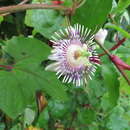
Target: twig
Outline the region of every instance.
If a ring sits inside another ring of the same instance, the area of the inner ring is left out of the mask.
[[[119,42],[114,46],[109,50],[115,50],[116,49],[125,42],[126,38],[121,39],[123,40],[119,40]]]
[[[22,5],[13,5],[5,7],[1,7],[0,10],[0,15],[7,13],[13,13],[23,11],[29,9],[52,9],[58,10],[62,10],[66,11],[71,9],[64,6],[59,5],[55,5],[41,4],[24,4]]]

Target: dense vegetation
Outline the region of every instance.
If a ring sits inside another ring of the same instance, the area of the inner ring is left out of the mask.
[[[129,9],[130,0],[50,0],[0,0],[0,77],[0,130],[69,130],[130,130],[130,65],[130,7]],[[100,57],[101,64],[97,69],[95,76],[92,77],[92,80],[88,80],[87,86],[75,86],[72,84],[62,83],[61,79],[57,79],[55,72],[45,71],[45,67],[51,63],[47,56],[50,55],[53,43],[49,41],[51,36],[58,30],[66,27],[70,24],[72,25],[78,23],[90,29],[95,33],[101,28],[107,29],[108,33],[104,44],[97,44],[97,51]],[[105,49],[108,51],[104,53]],[[33,6],[33,10],[29,10],[32,8]]]

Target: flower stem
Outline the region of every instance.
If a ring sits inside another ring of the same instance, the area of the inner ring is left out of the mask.
[[[0,10],[0,15],[6,13],[12,13],[22,11],[29,9],[49,9],[62,10],[66,11],[70,9],[69,8],[59,5],[55,5],[41,4],[25,4],[21,5],[13,5],[5,7],[1,7]]]

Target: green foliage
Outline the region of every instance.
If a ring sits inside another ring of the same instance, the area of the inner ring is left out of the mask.
[[[112,65],[108,64],[110,65],[106,64],[107,65],[103,65],[102,68],[102,73],[104,80],[105,86],[107,87],[109,96],[109,100],[112,108],[113,107],[116,105],[117,105],[117,101],[119,96],[119,84],[118,77],[117,72],[116,74],[114,67],[113,69]]]
[[[48,10],[31,10],[27,11],[27,13],[25,19],[25,24],[29,26],[34,27],[35,31],[38,32],[47,38],[50,38],[54,32],[60,29],[61,28],[62,28],[64,20],[64,18],[61,14],[60,12],[52,10],[46,9]],[[35,0],[35,2],[33,2],[33,3],[37,2],[35,3],[38,3],[38,0],[37,1]],[[67,5],[67,2],[66,3]]]
[[[35,92],[38,90],[42,90],[50,95],[55,98],[62,100],[66,100],[67,97],[63,86],[59,80],[58,82],[54,74],[49,72],[44,71],[41,65],[42,60],[46,59],[49,52],[50,52],[50,48],[45,44],[38,40],[31,38],[16,37],[6,42],[8,46],[4,49],[15,59],[15,63],[12,67],[15,68],[10,71],[0,71],[0,81],[2,85],[0,87],[1,91],[0,92],[1,99],[0,97],[0,108],[8,115],[13,118],[16,118],[27,106],[28,105],[34,100]],[[1,102],[4,100],[6,102]],[[15,102],[11,102],[14,101],[15,99]]]
[[[0,23],[4,20],[3,16],[0,16]]]
[[[18,62],[22,62],[22,60],[25,60],[33,58],[34,59],[40,64],[40,61],[46,60],[50,52],[50,49],[45,43],[33,38],[16,37],[11,38],[13,39],[7,41],[6,44],[6,46],[4,48],[5,52],[8,52],[14,59],[16,63]]]
[[[116,30],[120,32],[124,37],[129,38],[130,38],[130,36],[128,32],[124,30],[120,27],[116,25],[108,24],[104,26],[106,27],[104,28],[111,28]]]
[[[120,13],[121,13],[130,5],[130,1],[128,0],[119,0],[117,7],[117,9],[116,7],[113,11],[113,13],[117,13],[115,14]]]
[[[118,43],[119,40],[126,37],[126,41],[118,48],[110,53],[117,56],[129,65],[130,65],[130,36],[129,32],[130,24],[130,0],[61,0],[64,2],[57,6],[64,6],[69,9],[65,11],[62,10],[44,9],[27,10],[26,12],[19,12],[11,14],[3,14],[7,16],[0,16],[0,95],[0,130],[22,130],[26,129],[29,130],[34,127],[46,130],[72,130],[70,129],[79,130],[130,130],[130,87],[127,82],[114,65],[107,55],[100,57],[102,65],[98,66],[95,74],[85,87],[83,86],[76,87],[70,83],[71,84],[65,84],[61,82],[61,79],[57,79],[55,72],[44,71],[46,66],[52,62],[48,59],[48,55],[50,55],[52,48],[50,47],[52,43],[49,42],[50,37],[58,30],[63,28],[66,26],[77,23],[85,25],[85,27],[91,28],[96,32],[100,28],[106,28],[108,32],[107,37],[103,46],[108,50]],[[20,0],[0,0],[0,4],[1,6],[18,4]],[[51,5],[53,4],[54,0],[33,0],[28,2],[28,4],[36,3],[35,4],[45,3]],[[44,95],[47,102],[47,106],[45,106],[43,97],[35,94],[37,91]],[[98,55],[105,52],[99,47],[97,47]],[[130,75],[130,71],[124,71],[129,79]],[[78,7],[73,10],[76,3],[78,3]]]
[[[113,130],[129,130],[128,121],[124,119],[123,115],[124,113],[124,109],[122,107],[118,106],[114,108],[113,111],[108,120],[107,127],[108,129]]]
[[[87,0],[83,6],[80,7],[82,8],[77,9],[75,15],[73,17],[73,23],[80,23],[86,26],[87,27],[94,29],[98,26],[102,26],[102,25],[105,21],[107,16],[111,9],[112,5],[112,0]]]
[[[24,126],[28,125],[32,125],[31,124],[33,121],[35,117],[35,112],[29,108],[26,108],[24,112]]]
[[[49,118],[49,114],[48,109],[45,109],[40,115],[40,117],[39,117],[37,125],[38,127],[47,129],[48,127],[48,123],[50,116]]]
[[[64,116],[68,111],[67,106],[64,106],[66,105],[62,103],[61,105],[61,102],[53,100],[49,102],[48,107],[48,108],[52,114],[53,117],[57,119]]]
[[[64,1],[63,5],[69,7],[70,7],[74,4],[73,3],[72,1],[74,0],[62,0]]]
[[[121,77],[120,80],[120,88],[122,92],[126,94],[130,94],[130,88],[128,84],[129,83],[126,83],[124,79]],[[126,73],[128,76],[129,77],[130,76],[130,72],[128,71],[126,71]],[[130,60],[128,58],[127,63],[130,64]]]
[[[78,111],[78,119],[81,125],[82,124],[89,124],[93,122],[96,118],[96,114],[95,116],[96,113],[92,110],[82,109]]]

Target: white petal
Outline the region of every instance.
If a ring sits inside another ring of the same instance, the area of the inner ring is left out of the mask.
[[[56,72],[56,69],[59,65],[60,64],[56,62],[54,63],[53,63],[47,66],[45,69],[47,72],[48,70],[51,71]]]

